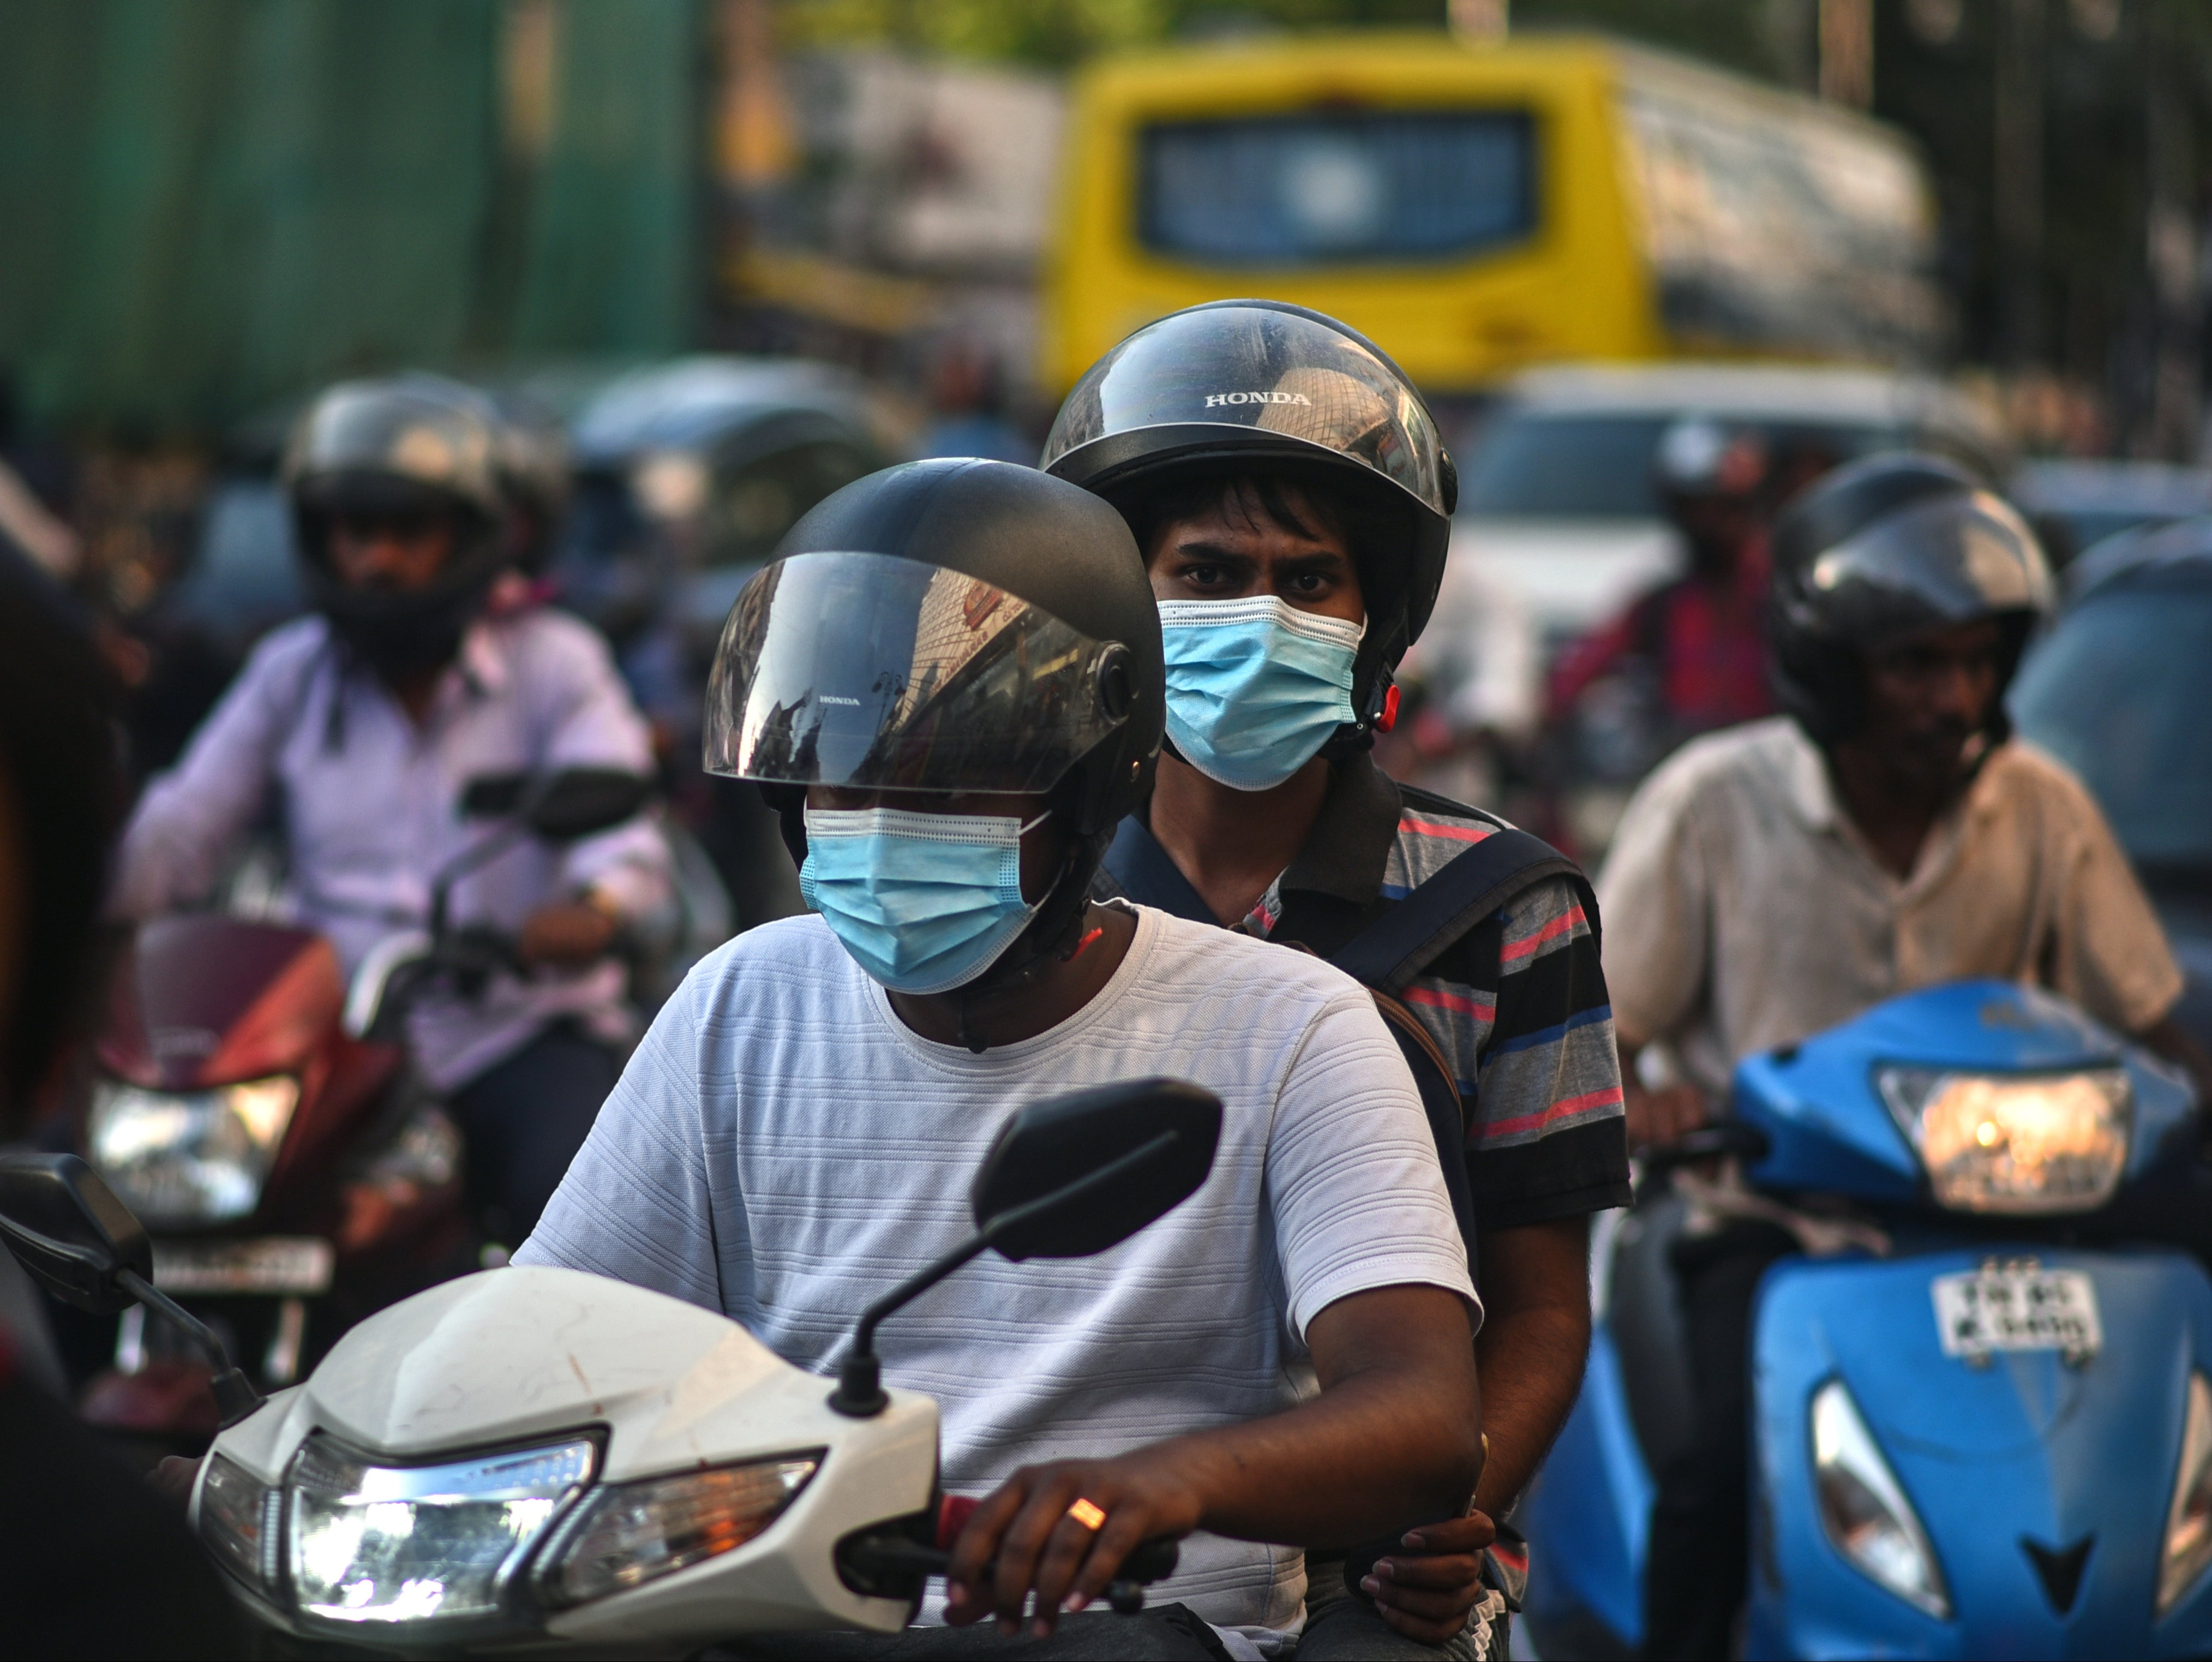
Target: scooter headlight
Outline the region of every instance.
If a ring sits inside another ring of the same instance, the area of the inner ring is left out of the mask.
[[[595,1444],[584,1440],[427,1466],[378,1466],[319,1432],[305,1443],[288,1474],[291,1595],[302,1615],[353,1624],[388,1624],[494,1615],[520,1563],[562,1507],[589,1482],[598,1458]]]
[[[1810,1415],[1815,1488],[1825,1532],[1847,1562],[1881,1586],[1938,1620],[1949,1620],[1951,1609],[1939,1567],[1921,1525],[1841,1381],[1831,1379],[1814,1394]]]
[[[299,1101],[300,1083],[286,1075],[195,1092],[166,1093],[110,1081],[96,1085],[88,1123],[91,1162],[125,1202],[145,1222],[158,1225],[209,1225],[245,1216],[255,1209],[275,1154]]]
[[[2155,1612],[2162,1618],[2196,1583],[2212,1562],[2212,1385],[2202,1373],[2192,1371],[2189,1379],[2181,1457],[2170,1504],[2161,1557]]]
[[[1881,1069],[1876,1081],[1887,1105],[1923,1161],[1937,1203],[1953,1210],[2008,1215],[2063,1214],[2092,1211],[2112,1199],[2124,1169],[2132,1120],[2132,1092],[2126,1071],[2115,1068],[2042,1076],[1985,1075],[1905,1068]]]
[[[817,1470],[825,1451],[817,1451],[612,1487],[591,1498],[549,1552],[539,1580],[549,1602],[571,1606],[632,1588],[744,1545],[764,1532],[793,1501]]]

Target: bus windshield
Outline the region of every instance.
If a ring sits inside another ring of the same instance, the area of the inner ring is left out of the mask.
[[[1242,265],[1401,262],[1457,258],[1524,239],[1535,228],[1532,125],[1525,113],[1462,111],[1334,112],[1158,123],[1140,132],[1139,217],[1141,238],[1152,250],[1193,262]]]

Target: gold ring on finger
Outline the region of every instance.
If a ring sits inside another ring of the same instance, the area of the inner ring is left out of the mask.
[[[1079,1497],[1070,1505],[1066,1514],[1094,1532],[1101,1528],[1108,1518],[1105,1510],[1089,1500]]]

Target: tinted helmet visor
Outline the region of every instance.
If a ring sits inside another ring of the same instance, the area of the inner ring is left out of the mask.
[[[1133,696],[1130,653],[1120,643],[1095,642],[1048,612],[990,583],[930,563],[871,552],[808,552],[770,564],[745,586],[726,623],[707,693],[703,764],[708,771],[775,784],[983,793],[1043,793],[1127,720]]]

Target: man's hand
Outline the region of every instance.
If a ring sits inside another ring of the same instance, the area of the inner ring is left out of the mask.
[[[188,1506],[191,1489],[204,1458],[171,1455],[163,1457],[148,1476],[148,1482],[156,1493],[182,1509]]]
[[[1036,1596],[1030,1634],[1048,1637],[1060,1610],[1079,1610],[1105,1592],[1128,1553],[1143,1540],[1159,1535],[1182,1537],[1198,1526],[1203,1507],[1198,1487],[1158,1446],[1111,1459],[1066,1461],[1022,1468],[975,1508],[955,1543],[948,1572],[947,1622],[959,1626],[995,1615],[1002,1635],[1017,1635],[1031,1592]],[[1079,1500],[1105,1514],[1096,1529],[1071,1513]]]
[[[1623,1079],[1627,1141],[1632,1151],[1672,1143],[1710,1121],[1710,1108],[1702,1092],[1689,1084],[1674,1084],[1653,1091],[1632,1080]]]
[[[1360,1587],[1374,1600],[1383,1622],[1395,1630],[1425,1645],[1443,1646],[1457,1635],[1486,1592],[1481,1581],[1483,1550],[1497,1538],[1493,1520],[1479,1511],[1466,1516],[1407,1532],[1401,1539],[1407,1551],[1379,1558]]]
[[[524,924],[518,944],[518,954],[524,965],[574,968],[587,965],[606,953],[620,925],[610,912],[586,901],[548,905],[534,912]]]
[[[1109,1460],[1058,1462],[1022,1470],[977,1507],[956,1543],[948,1572],[948,1621],[971,1622],[993,1614],[1012,1633],[1034,1592],[1033,1633],[1049,1633],[1065,1601],[1095,1599],[1135,1544],[1153,1535],[1181,1536],[1196,1529],[1248,1540],[1328,1548],[1402,1531],[1407,1521],[1460,1509],[1481,1477],[1480,1403],[1466,1306],[1457,1295],[1435,1286],[1414,1284],[1372,1288],[1337,1300],[1311,1318],[1305,1334],[1321,1394],[1281,1413],[1194,1432]],[[1081,1499],[1106,1514],[1095,1531],[1068,1512]]]

